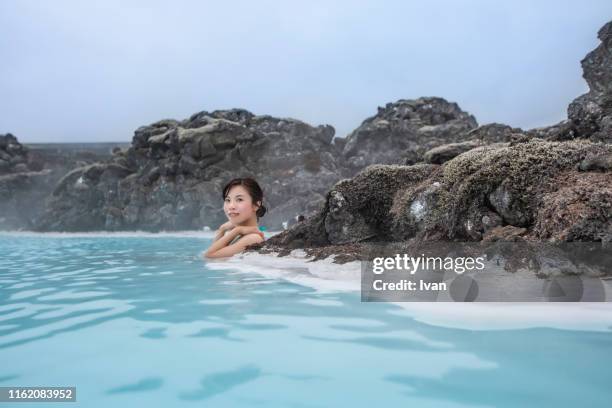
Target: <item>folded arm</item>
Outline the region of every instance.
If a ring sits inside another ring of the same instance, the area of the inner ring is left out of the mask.
[[[240,226],[229,231],[224,235],[213,242],[206,252],[204,253],[204,257],[210,259],[228,257],[232,256],[244,250],[247,246],[262,242],[264,241],[263,234],[254,227],[250,227],[244,228]],[[230,245],[229,244],[239,235],[243,236],[236,242]]]

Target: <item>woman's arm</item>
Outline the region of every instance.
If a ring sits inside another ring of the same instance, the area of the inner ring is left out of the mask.
[[[258,227],[236,227],[231,230],[222,237],[213,243],[203,255],[207,258],[219,258],[232,256],[244,250],[248,246],[257,243],[264,242],[263,233],[256,228]],[[238,235],[243,235],[238,241],[230,245],[228,244],[233,241]]]
[[[220,226],[216,232],[212,242],[215,242],[219,240],[219,239],[223,237],[226,232],[231,230],[236,227],[229,221]]]

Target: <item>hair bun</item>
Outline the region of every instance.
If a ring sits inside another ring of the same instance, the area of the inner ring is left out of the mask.
[[[256,216],[259,218],[263,217],[266,213],[267,211],[266,207],[262,204],[258,209],[256,212]]]

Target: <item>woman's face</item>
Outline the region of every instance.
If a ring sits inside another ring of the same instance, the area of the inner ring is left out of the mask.
[[[254,217],[256,217],[256,213],[258,206],[254,204],[250,195],[244,186],[237,185],[239,186],[233,186],[229,191],[224,202],[224,212],[232,224],[239,225],[244,223]]]

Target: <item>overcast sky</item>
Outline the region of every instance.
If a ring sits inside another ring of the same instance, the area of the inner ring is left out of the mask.
[[[549,125],[566,118],[566,107],[572,99],[587,91],[579,61],[598,44],[596,31],[612,17],[612,1],[440,1],[213,1],[0,1],[0,133],[12,132],[23,142],[130,141],[136,127],[165,118],[183,119],[198,111],[241,107],[258,114],[297,118],[313,125],[332,124],[338,136],[344,136],[387,102],[424,96],[441,96],[476,116],[479,123],[499,122],[525,128]]]

